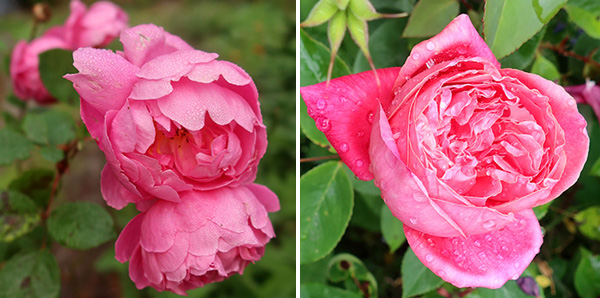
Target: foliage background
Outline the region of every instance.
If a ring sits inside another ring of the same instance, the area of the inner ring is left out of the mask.
[[[269,144],[266,155],[261,161],[256,182],[266,185],[279,195],[281,210],[270,215],[277,237],[268,244],[263,258],[255,264],[248,266],[243,276],[236,275],[221,283],[213,284],[189,292],[189,297],[293,297],[295,293],[295,145],[295,5],[293,1],[260,0],[202,1],[120,0],[115,2],[129,14],[130,26],[146,23],[154,23],[181,37],[197,49],[219,53],[220,59],[232,61],[246,70],[253,78],[259,90],[262,113],[267,127]],[[10,242],[0,242],[0,297],[8,295],[2,287],[3,280],[22,273],[23,269],[10,272],[2,269],[7,261],[45,247],[55,256],[60,268],[60,295],[56,291],[57,284],[51,279],[46,280],[33,276],[22,279],[21,288],[34,284],[43,286],[35,296],[57,297],[171,297],[176,295],[168,293],[159,293],[152,289],[137,290],[129,278],[127,264],[121,264],[114,259],[114,242],[119,232],[137,212],[132,205],[119,212],[105,205],[100,193],[100,172],[105,162],[103,154],[92,140],[85,140],[86,132],[79,127],[75,131],[77,146],[80,150],[70,162],[68,170],[61,180],[57,194],[50,207],[51,210],[68,202],[83,201],[97,203],[109,213],[114,222],[108,242],[90,250],[76,250],[60,245],[47,235],[43,226],[38,225],[30,232]],[[19,40],[28,38],[33,24],[30,9],[34,1],[7,1],[2,4],[16,3],[18,8],[0,17],[0,106],[3,114],[0,129],[10,129],[26,135],[22,118],[36,108],[32,103],[19,107],[19,101],[12,95],[8,72],[9,57],[13,46]],[[0,168],[0,190],[2,194],[2,203],[6,204],[6,190],[18,188],[13,181],[20,180],[25,189],[46,203],[57,164],[44,158],[42,149],[34,148],[29,159],[14,162]],[[52,9],[52,19],[38,28],[38,35],[52,25],[64,23],[68,14],[68,0],[46,1]],[[76,122],[80,122],[78,102],[70,105],[62,103],[47,108],[66,113]],[[0,232],[14,224],[5,204],[0,217]],[[120,49],[121,45],[116,40],[108,48]],[[57,123],[49,122],[50,130]],[[83,0],[89,6],[93,1]]]
[[[300,232],[301,294],[302,298],[327,296],[348,297],[530,297],[512,280],[500,289],[458,289],[444,282],[421,264],[405,241],[401,223],[393,217],[381,199],[379,191],[371,182],[361,182],[340,162],[324,136],[306,112],[306,106],[301,101],[301,173]],[[564,86],[583,84],[587,78],[600,82],[600,2],[593,0],[487,0],[487,5],[497,9],[488,11],[486,41],[505,68],[516,68],[539,74]],[[576,185],[550,204],[534,208],[545,232],[544,242],[541,251],[523,275],[534,278],[533,286],[523,287],[531,293],[537,288],[541,297],[599,297],[600,290],[600,127],[592,109],[586,105],[577,105],[587,121],[591,145],[588,160]],[[414,45],[438,32],[459,13],[467,13],[478,30],[483,34],[484,0],[372,0],[377,12],[388,13],[409,12],[409,18],[375,20],[368,23],[370,37],[369,46],[376,68],[402,66]],[[305,86],[324,81],[329,61],[327,23],[319,26],[301,29],[300,52],[300,85]],[[333,77],[370,70],[368,63],[347,33],[336,58]],[[300,22],[306,19],[316,0],[301,0]],[[498,28],[493,35],[490,28]],[[324,157],[335,161],[319,160]]]

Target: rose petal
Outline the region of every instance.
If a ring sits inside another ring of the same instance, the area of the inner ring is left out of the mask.
[[[124,263],[129,260],[132,255],[135,248],[139,245],[141,229],[141,224],[143,221],[145,214],[143,213],[134,217],[123,229],[120,234],[115,244],[115,257],[119,262]]]
[[[120,40],[123,46],[125,56],[130,62],[138,67],[158,56],[168,54],[178,50],[190,50],[193,48],[180,39],[164,31],[164,29],[153,24],[142,24],[126,30],[121,33]]]
[[[509,279],[516,279],[527,267],[539,251],[542,243],[542,232],[533,210],[524,210],[515,215],[516,219],[515,223],[498,230],[486,234],[470,235],[466,239],[461,237],[447,238],[432,236],[418,231],[406,226],[404,228],[407,240],[418,258],[430,269],[444,280],[458,287],[474,287],[499,288],[505,284]]]
[[[267,187],[262,185],[254,183],[246,186],[256,197],[259,202],[264,206],[267,212],[274,212],[279,211],[280,207],[279,201],[277,195]]]
[[[391,90],[400,68],[394,68],[377,69],[377,73],[380,80],[379,87],[372,71],[363,72],[358,74],[345,76],[331,80],[329,83],[325,82],[300,88],[301,95],[307,106],[309,115],[317,122],[317,126],[325,135],[345,163],[354,173],[357,177],[363,180],[373,180],[373,175],[369,170],[370,160],[368,152],[371,129],[379,104],[387,109],[393,96]]]

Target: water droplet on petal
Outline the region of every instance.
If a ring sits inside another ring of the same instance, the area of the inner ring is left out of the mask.
[[[358,137],[362,137],[366,134],[362,131],[359,131],[357,134]]]
[[[317,101],[317,106],[319,109],[323,109],[325,108],[327,103],[326,102],[324,99],[321,99]]]
[[[372,112],[368,114],[367,117],[367,121],[371,124],[372,124],[374,119],[374,115]]]
[[[346,152],[349,150],[349,147],[347,143],[342,143],[340,146],[340,151],[345,153]]]
[[[426,261],[428,262],[432,262],[434,260],[434,256],[430,255],[432,254],[427,254],[425,257]]]
[[[481,247],[481,245],[480,241],[476,240],[474,243],[475,246],[477,247]]]
[[[493,238],[489,235],[487,235],[483,238],[487,241],[491,241],[492,239]]]
[[[519,264],[518,262],[514,264],[514,267],[518,269],[520,266],[520,262]]]
[[[434,66],[435,63],[433,59],[431,59],[426,62],[426,66],[428,69]]]
[[[495,228],[496,224],[494,220],[488,220],[483,223],[483,227],[486,229],[490,230],[494,228]]]
[[[479,258],[484,259],[486,258],[486,256],[485,252],[480,252],[478,255]]]
[[[439,271],[438,271],[437,275],[441,277],[444,277],[446,275],[445,271],[441,270]]]
[[[397,138],[398,140],[401,134],[402,133],[398,132],[393,134],[393,139],[397,140]]]
[[[364,164],[364,162],[360,159],[359,159],[355,161],[355,165],[358,167],[362,167]]]
[[[387,187],[387,184],[385,180],[382,180],[380,184],[380,189],[383,190]]]
[[[434,42],[430,41],[426,44],[426,48],[431,51],[433,51],[434,50],[436,46]]]
[[[451,242],[452,242],[453,245],[458,245],[459,240],[457,238],[453,238]]]
[[[414,225],[415,225],[419,222],[418,221],[416,218],[412,217],[410,218],[409,219],[410,223]]]
[[[316,125],[318,129],[324,132],[327,132],[331,127],[330,121],[328,118],[324,117],[318,117],[316,121]]]
[[[363,102],[359,100],[357,103],[357,104],[359,107],[363,105]]]
[[[418,52],[414,52],[416,53],[413,53],[412,57],[414,60],[418,60],[420,58],[420,54]]]

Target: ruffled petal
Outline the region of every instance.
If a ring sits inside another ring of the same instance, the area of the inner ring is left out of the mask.
[[[121,232],[115,244],[115,257],[119,262],[124,263],[131,258],[133,252],[139,245],[141,229],[141,225],[144,219],[145,214],[143,213],[134,217],[125,227]]]
[[[404,230],[409,244],[421,262],[444,280],[458,287],[474,287],[499,288],[509,280],[518,278],[527,267],[539,251],[542,244],[542,232],[533,210],[524,210],[515,215],[517,220],[504,228],[484,234],[471,235],[466,238],[459,237],[449,238],[432,236],[405,226]]]
[[[363,180],[373,180],[373,175],[369,170],[370,160],[368,152],[370,136],[375,114],[380,104],[387,109],[393,97],[392,86],[401,68],[396,67],[376,70],[380,80],[380,85],[378,86],[373,71],[369,71],[333,79],[329,83],[325,82],[301,88],[300,93],[308,108],[308,113],[316,122],[317,128],[324,132],[327,138],[345,163],[354,173],[357,177]]]
[[[276,194],[267,187],[259,184],[251,184],[246,186],[256,197],[259,202],[264,206],[267,212],[274,212],[279,211],[280,207],[279,199]]]

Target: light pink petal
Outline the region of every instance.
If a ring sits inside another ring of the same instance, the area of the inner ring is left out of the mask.
[[[174,244],[170,249],[163,253],[154,253],[161,272],[170,272],[174,271],[182,265],[188,254],[189,246],[189,235],[184,232],[179,232],[176,236]]]
[[[382,197],[394,216],[401,220],[404,224],[429,234],[447,237],[465,235],[460,227],[433,201],[429,198],[421,182],[410,172],[408,168],[396,155],[395,145],[386,140],[391,138],[391,131],[383,110],[377,113],[371,136],[369,151],[371,158],[371,166],[375,175],[375,182],[381,190]]]
[[[579,113],[574,99],[560,86],[537,75],[513,69],[502,69],[503,74],[517,79],[531,89],[536,89],[543,95],[548,96],[553,115],[557,120],[564,132],[565,142],[564,149],[567,162],[564,172],[547,199],[539,201],[538,205],[543,204],[557,197],[576,182],[580,174],[587,157],[589,148],[589,139],[586,129],[587,124],[583,116]]]
[[[172,35],[164,31],[164,29],[153,24],[142,24],[126,30],[121,33],[120,40],[123,45],[124,53],[127,59],[133,64],[139,67],[158,56],[168,54],[180,50],[192,50],[190,46],[179,38]]]
[[[136,146],[137,140],[137,136],[136,127],[131,111],[131,109],[127,103],[118,112],[112,122],[110,131],[108,133],[110,139],[115,149],[122,153],[127,153],[132,152]]]
[[[280,210],[280,204],[277,195],[267,187],[262,185],[254,183],[246,186],[256,197],[260,203],[264,206],[267,212],[275,212]]]
[[[379,87],[373,71],[369,71],[333,79],[329,83],[325,82],[301,88],[300,93],[308,108],[308,113],[316,122],[317,128],[322,131],[345,163],[354,173],[357,177],[363,180],[373,180],[373,175],[369,170],[370,160],[368,152],[371,130],[379,105],[387,109],[393,97],[392,86],[401,68],[392,68],[378,69],[377,73],[380,80]]]
[[[156,135],[156,130],[153,122],[149,112],[147,106],[142,102],[131,101],[130,104],[132,116],[135,124],[136,130],[136,139],[135,150],[142,153],[147,151],[150,146],[154,143]]]
[[[217,58],[219,55],[212,53],[208,53],[197,50],[181,50],[172,53],[156,57],[143,65],[137,75],[138,77],[153,80],[168,78],[177,78],[188,73],[193,68],[195,64],[209,62]]]
[[[173,246],[176,234],[179,229],[179,221],[177,214],[174,210],[176,204],[162,200],[158,200],[154,206],[147,211],[145,219],[142,224],[141,229],[141,240],[140,242],[144,250],[150,252],[165,252]]]
[[[155,99],[163,97],[167,95],[173,91],[173,87],[171,85],[171,81],[167,80],[150,80],[140,79],[135,85],[129,98],[131,99],[142,100]]]
[[[443,279],[457,287],[474,287],[499,288],[509,280],[518,278],[527,267],[539,251],[542,244],[542,235],[540,226],[532,210],[524,210],[515,215],[516,221],[502,229],[485,234],[471,235],[466,238],[459,237],[447,238],[432,236],[405,226],[404,230],[409,244],[422,263]]]
[[[141,225],[144,219],[145,214],[141,213],[134,217],[123,229],[120,234],[115,244],[115,257],[119,262],[123,263],[130,259],[132,255],[134,250],[138,247],[140,239]]]
[[[241,86],[249,84],[252,80],[248,74],[231,62],[215,60],[205,63],[197,64],[187,76],[190,80],[202,83],[210,83],[219,79],[222,75],[226,81],[231,84]]]
[[[104,199],[108,205],[116,209],[121,209],[129,203],[133,203],[141,199],[141,195],[133,193],[122,185],[123,182],[119,181],[116,177],[111,167],[107,164],[103,169],[101,175],[101,192]]]
[[[89,48],[80,48],[73,53],[74,61],[74,66],[81,72],[77,74],[70,74],[63,76],[74,83],[74,87],[81,97],[82,101],[85,101],[101,113],[105,113],[109,110],[118,110],[123,106],[137,79],[135,75],[137,68],[120,56],[108,50]]]
[[[394,89],[398,88],[404,85],[408,79],[428,68],[436,64],[446,61],[457,59],[464,59],[474,57],[480,57],[486,59],[499,69],[500,65],[491,51],[472,24],[469,18],[466,14],[461,14],[446,26],[441,32],[430,39],[422,42],[413,47],[410,54],[401,70],[397,80],[394,85]]]

